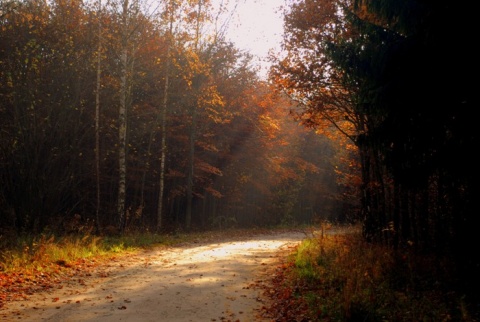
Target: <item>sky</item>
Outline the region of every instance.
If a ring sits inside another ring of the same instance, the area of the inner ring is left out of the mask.
[[[265,76],[268,65],[267,58],[270,49],[279,50],[283,32],[283,17],[279,9],[283,4],[285,0],[231,0],[231,5],[238,1],[238,4],[235,10],[226,35],[227,39],[235,43],[237,48],[247,50],[257,57],[253,59],[264,67],[260,74]]]

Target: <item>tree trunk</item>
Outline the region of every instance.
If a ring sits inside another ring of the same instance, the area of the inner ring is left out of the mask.
[[[193,195],[194,168],[195,147],[196,133],[197,106],[195,102],[192,106],[192,113],[190,134],[189,141],[188,173],[187,178],[187,205],[185,222],[186,228],[188,231],[191,227]],[[198,47],[199,43],[200,31],[200,18],[202,10],[203,1],[199,0],[198,3],[197,15],[195,41],[194,49],[197,54],[199,49]]]
[[[161,136],[162,136],[161,143],[161,154],[160,173],[159,190],[157,212],[157,230],[162,229],[163,219],[163,201],[165,181],[165,164],[167,147],[166,142],[166,121],[167,113],[168,97],[169,83],[170,61],[170,56],[173,33],[173,23],[175,7],[175,2],[170,0],[170,9],[169,28],[166,59],[165,74],[164,93],[162,105],[162,113]]]
[[[128,8],[129,4],[128,0],[123,1],[122,25],[123,24],[121,51],[121,75],[119,111],[119,122],[118,126],[119,130],[118,160],[119,170],[118,201],[118,206],[117,210],[119,229],[123,231],[125,227],[125,210],[126,188],[126,144],[127,122],[127,74],[128,52],[127,43],[128,45],[128,28],[127,24]]]
[[[99,130],[100,108],[100,100],[101,78],[101,53],[102,45],[101,22],[101,18],[98,21],[98,33],[97,64],[96,87],[96,91],[95,96],[96,100],[95,107],[95,157],[96,179],[96,196],[97,200],[96,209],[96,225],[97,233],[100,229],[100,209],[101,205],[100,182],[100,135]],[[98,16],[101,17],[101,9],[102,9],[101,0],[98,0]]]
[[[195,147],[196,131],[195,126],[196,128],[196,114],[197,116],[196,106],[194,105],[192,109],[192,117],[190,134],[189,143],[188,168],[187,185],[187,203],[186,216],[185,221],[186,229],[189,230],[191,226],[192,213],[193,201],[193,187],[194,167]]]

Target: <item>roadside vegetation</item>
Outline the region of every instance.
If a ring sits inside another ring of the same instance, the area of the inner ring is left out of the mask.
[[[158,244],[167,244],[171,242],[168,237],[152,234],[145,234],[102,237],[91,234],[80,235],[58,236],[51,234],[42,234],[38,236],[26,235],[10,239],[0,238],[0,308],[10,301],[18,299],[26,299],[34,293],[56,287],[60,287],[64,283],[74,280],[81,283],[82,278],[89,275],[90,271],[102,263],[116,256],[133,252],[143,248]]]
[[[293,253],[287,255],[286,261],[274,269],[273,277],[262,286],[270,302],[263,307],[263,315],[277,322],[310,321],[478,321],[479,308],[471,304],[457,288],[450,266],[437,264],[442,260],[428,256],[421,256],[410,250],[395,251],[385,246],[364,242],[358,227],[334,227],[322,225],[320,229],[302,228],[307,236]],[[53,235],[25,236],[14,240],[0,239],[0,308],[10,301],[17,299],[26,299],[34,293],[56,287],[61,287],[62,283],[82,283],[84,277],[91,275],[95,268],[119,256],[125,256],[153,247],[165,247],[188,243],[193,243],[235,238],[247,238],[251,235],[284,228],[265,229],[235,229],[188,233],[180,232],[170,234],[134,233],[124,235],[98,236],[92,234],[57,237]]]
[[[264,307],[267,316],[278,322],[283,321],[479,321],[479,308],[477,303],[468,303],[464,294],[458,289],[451,266],[441,265],[442,259],[417,254],[412,250],[394,250],[385,246],[368,243],[363,239],[359,228],[350,228],[341,233],[328,233],[323,230],[312,232],[276,271],[265,293],[272,299],[270,307]]]
[[[84,284],[84,279],[92,275],[96,268],[120,257],[127,256],[152,248],[177,246],[187,243],[216,242],[233,238],[240,239],[272,230],[259,228],[241,229],[230,229],[186,232],[179,230],[170,233],[134,232],[119,234],[97,235],[93,233],[93,226],[79,234],[60,235],[50,232],[45,232],[39,235],[27,234],[15,236],[0,235],[0,309],[5,306],[8,302],[20,299],[27,300],[30,295],[53,288],[61,288],[63,284],[68,283]]]
[[[56,287],[61,287],[65,283],[83,283],[84,278],[90,276],[96,268],[118,257],[131,255],[153,247],[165,247],[179,245],[186,243],[194,243],[223,240],[230,238],[246,238],[250,235],[267,231],[258,229],[226,229],[228,230],[200,231],[193,231],[188,233],[181,231],[160,234],[149,232],[134,232],[123,234],[113,234],[101,236],[89,232],[61,236],[51,233],[44,233],[37,236],[31,235],[23,235],[15,237],[0,236],[0,308],[10,301],[18,299],[28,299],[29,295]]]

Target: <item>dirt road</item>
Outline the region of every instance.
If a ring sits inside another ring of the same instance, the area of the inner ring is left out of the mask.
[[[25,301],[11,303],[0,311],[1,321],[53,321],[57,322],[92,321],[106,322],[116,321],[164,321],[169,322],[200,321],[269,321],[260,317],[263,298],[258,285],[267,280],[277,262],[288,254],[284,250],[291,249],[306,237],[301,231],[263,233],[245,238],[214,242],[196,242],[168,248],[160,248],[122,257],[110,262],[76,284],[33,295]]]

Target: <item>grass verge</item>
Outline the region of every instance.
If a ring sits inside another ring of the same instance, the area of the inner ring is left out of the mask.
[[[268,316],[278,322],[285,321],[434,321],[477,321],[479,308],[467,303],[464,296],[455,290],[455,282],[452,278],[450,268],[437,258],[417,255],[407,250],[395,251],[386,247],[367,243],[362,238],[359,230],[350,230],[345,233],[321,234],[305,239],[287,261],[277,268],[270,287],[266,292],[272,301],[270,308],[265,308]]]
[[[83,277],[91,275],[98,266],[116,257],[128,255],[153,247],[174,246],[192,242],[197,243],[225,240],[233,238],[247,238],[251,235],[271,231],[267,229],[225,229],[221,230],[167,233],[159,234],[146,232],[138,233],[127,233],[123,235],[111,235],[99,236],[92,234],[80,234],[63,236],[47,233],[39,235],[25,235],[8,238],[0,235],[0,309],[9,302],[19,299],[26,300],[31,294],[57,287],[61,287],[62,283],[82,283]]]
[[[134,233],[121,236],[98,236],[91,234],[79,235],[57,236],[53,234],[42,234],[38,236],[24,235],[9,239],[0,239],[0,308],[10,301],[21,299],[26,299],[31,295],[37,292],[57,287],[62,283],[74,281],[82,283],[82,276],[88,276],[99,265],[115,257],[134,253],[153,246],[178,244],[192,237],[186,234],[178,234],[174,236],[165,234],[141,233]]]

